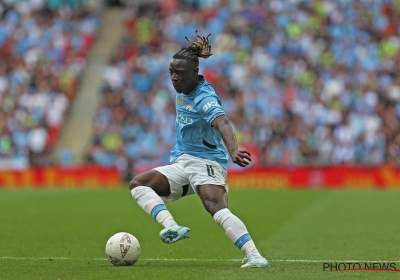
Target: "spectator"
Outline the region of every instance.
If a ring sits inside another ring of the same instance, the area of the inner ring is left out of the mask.
[[[8,0],[0,2],[0,102],[1,106],[0,115],[2,121],[0,126],[1,144],[3,151],[0,155],[0,162],[7,162],[9,167],[26,167],[30,164],[37,164],[42,161],[34,160],[49,153],[54,146],[58,138],[59,132],[70,104],[74,97],[79,78],[85,66],[88,53],[99,25],[99,17],[88,9],[80,0],[57,1],[31,0],[22,1]]]
[[[168,76],[168,64],[172,54],[186,43],[184,36],[190,37],[197,28],[202,35],[210,33],[214,55],[203,62],[200,72],[214,84],[225,109],[237,132],[241,145],[253,148],[261,165],[287,165],[380,164],[398,161],[400,122],[400,81],[396,74],[400,72],[400,20],[400,7],[395,1],[385,0],[341,1],[281,1],[277,0],[265,1],[207,1],[191,0],[187,1],[157,1],[143,3],[132,1],[127,6],[125,22],[126,33],[104,74],[104,103],[98,114],[96,124],[97,130],[90,153],[117,153],[97,140],[107,137],[107,131],[101,128],[112,125],[123,138],[120,142],[128,160],[138,165],[168,163],[168,153],[174,143],[175,93]],[[122,121],[114,121],[122,114]]]

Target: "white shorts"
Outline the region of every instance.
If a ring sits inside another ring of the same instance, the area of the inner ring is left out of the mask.
[[[228,193],[228,186],[226,183],[227,177],[227,173],[217,162],[196,157],[187,154],[183,154],[172,164],[154,168],[156,170],[164,175],[169,180],[171,194],[167,197],[161,197],[165,203],[173,202],[184,196],[190,195],[196,193],[197,195],[197,186],[209,184],[223,186]]]

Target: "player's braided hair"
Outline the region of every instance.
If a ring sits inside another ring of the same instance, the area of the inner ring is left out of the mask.
[[[198,57],[207,58],[211,56],[212,55],[211,50],[211,45],[209,44],[208,37],[212,34],[210,34],[206,37],[198,35],[198,31],[196,30],[195,32],[197,41],[193,41],[189,39],[185,36],[185,38],[189,41],[190,45],[190,46],[183,48],[174,55],[173,58],[180,59],[185,59],[198,60]]]

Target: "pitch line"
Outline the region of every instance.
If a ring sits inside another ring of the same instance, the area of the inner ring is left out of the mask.
[[[384,262],[389,263],[393,263],[400,262],[400,260],[314,260],[296,259],[292,260],[276,259],[268,259],[268,261],[273,262],[277,262],[312,263],[325,263],[329,262],[336,263],[354,263],[356,262],[361,263],[380,263]],[[106,258],[92,258],[88,259],[82,258],[58,257],[22,257],[4,256],[0,256],[0,259],[25,260],[81,260],[102,261],[106,261]],[[176,259],[166,258],[141,258],[138,260],[147,261],[211,261],[240,261],[243,259],[210,259],[188,258],[180,258]]]

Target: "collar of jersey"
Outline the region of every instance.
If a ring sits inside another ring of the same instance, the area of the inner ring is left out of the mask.
[[[206,81],[204,77],[205,76],[199,75],[199,79],[200,77],[198,85],[188,94],[182,94],[186,96],[191,96],[195,94],[196,92]]]

